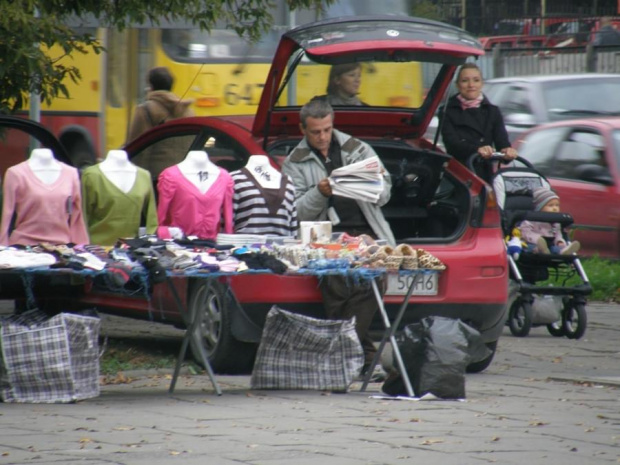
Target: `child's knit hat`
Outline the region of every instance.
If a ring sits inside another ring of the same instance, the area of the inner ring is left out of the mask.
[[[533,194],[533,202],[535,211],[541,211],[544,206],[550,201],[554,199],[558,199],[559,201],[559,196],[552,190],[545,187],[534,189]]]

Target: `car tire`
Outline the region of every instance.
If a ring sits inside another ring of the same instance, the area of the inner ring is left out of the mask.
[[[508,323],[511,333],[516,337],[524,337],[528,335],[532,326],[533,313],[531,303],[525,301],[519,296],[510,307],[508,319]]]
[[[246,374],[251,372],[258,344],[246,343],[238,340],[232,335],[230,311],[225,304],[226,300],[227,285],[214,281],[201,279],[190,283],[188,302],[188,310],[192,315],[199,311],[200,322],[197,328],[198,336],[190,339],[190,346],[194,358],[199,364],[203,365],[200,351],[204,350],[209,362],[216,373],[237,374]]]
[[[562,326],[565,334],[568,339],[579,339],[586,333],[587,319],[587,315],[585,305],[580,303],[576,303],[571,300],[566,304],[562,313]]]
[[[469,364],[466,368],[466,373],[479,373],[485,370],[492,362],[494,358],[496,352],[498,341],[494,341],[492,342],[486,343],[487,349],[491,350],[491,354],[484,359],[474,363]]]

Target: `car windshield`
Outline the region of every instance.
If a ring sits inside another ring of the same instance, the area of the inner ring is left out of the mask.
[[[363,106],[409,108],[420,108],[427,93],[441,67],[439,63],[425,63],[417,61],[390,62],[364,61],[329,65],[313,63],[304,55],[298,58],[298,66],[282,87],[277,104],[278,107],[299,106],[316,97],[325,97],[334,107],[343,106]]]
[[[550,121],[569,119],[581,116],[602,115],[620,115],[620,77],[594,81],[590,79],[580,80],[556,81],[546,83],[543,90],[545,103]]]

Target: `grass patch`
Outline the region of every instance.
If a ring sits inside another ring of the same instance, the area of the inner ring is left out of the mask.
[[[100,373],[104,375],[113,375],[119,372],[142,369],[173,369],[175,365],[177,355],[171,352],[169,348],[163,349],[159,349],[150,344],[140,344],[133,340],[117,339],[108,338],[107,342],[101,342],[104,350],[100,360]]]
[[[584,258],[580,260],[586,274],[593,289],[592,294],[586,298],[590,301],[620,302],[620,261],[609,260],[596,257]],[[566,281],[558,282],[553,279],[553,269],[550,269],[550,279],[544,283],[559,286],[574,286],[582,283],[581,278],[577,275],[567,279]]]

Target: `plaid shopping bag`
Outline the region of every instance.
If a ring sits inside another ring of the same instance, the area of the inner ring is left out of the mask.
[[[51,318],[37,309],[18,315],[12,315],[0,321],[0,398],[6,402],[23,402],[42,403],[69,402],[99,396],[99,348],[98,344],[100,320],[96,317],[62,313]]]
[[[347,320],[324,320],[297,314],[281,309],[274,305],[268,313],[251,378],[251,388],[256,389],[284,389],[297,390],[301,389],[346,391],[354,377],[358,375],[363,364],[363,350],[355,330],[355,319]]]

